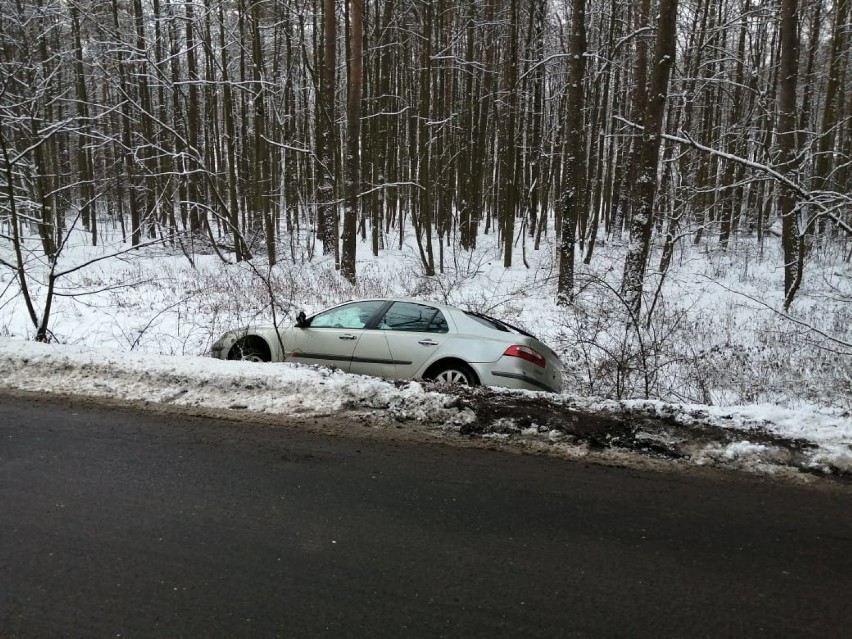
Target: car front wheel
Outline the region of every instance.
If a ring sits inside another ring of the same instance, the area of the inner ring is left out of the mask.
[[[229,360],[239,360],[257,362],[267,362],[271,361],[271,355],[268,347],[264,341],[258,338],[244,338],[236,343],[229,352],[228,357]]]

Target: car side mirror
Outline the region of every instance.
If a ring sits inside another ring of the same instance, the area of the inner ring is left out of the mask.
[[[302,310],[297,314],[296,319],[296,326],[300,328],[307,326],[307,321],[305,312]]]

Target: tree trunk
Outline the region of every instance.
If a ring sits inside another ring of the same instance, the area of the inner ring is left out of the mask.
[[[131,237],[131,243],[134,247],[139,244],[141,239],[140,231],[141,225],[135,171],[133,161],[133,141],[131,129],[132,112],[129,102],[126,97],[122,102],[121,111],[122,129],[121,133],[122,145],[122,164],[124,168],[124,174],[123,179],[128,190],[128,202],[130,213]],[[121,93],[128,97],[130,89],[125,70],[127,54],[123,50],[119,55],[119,78]],[[117,0],[113,0],[112,4],[113,20],[116,35],[121,33],[119,18],[119,6]],[[92,228],[93,244],[97,244],[97,230]]]
[[[363,56],[363,0],[349,0],[349,66],[347,125],[346,200],[344,208],[341,259],[341,272],[349,282],[354,284],[356,280],[356,243],[358,212],[358,200],[360,188],[361,102],[362,92]]]
[[[778,120],[777,125],[780,168],[790,175],[794,175],[796,167],[797,90],[798,40],[798,0],[781,0],[780,45],[780,70],[778,99]],[[788,309],[802,280],[801,261],[800,230],[797,216],[796,195],[789,189],[781,185],[778,201],[782,224],[782,244],[784,263],[784,307]]]
[[[586,157],[584,125],[585,95],[584,91],[585,71],[585,55],[587,44],[585,20],[585,0],[572,0],[572,31],[571,35],[568,98],[566,106],[566,130],[568,138],[566,148],[567,178],[564,182],[563,205],[563,214],[561,224],[558,285],[557,298],[560,304],[568,304],[573,296],[575,252],[575,243],[577,231],[577,223],[581,215],[580,209],[587,201],[585,191]]]
[[[185,13],[186,62],[188,79],[187,120],[186,124],[188,148],[188,152],[185,157],[187,200],[189,210],[190,230],[195,236],[203,231],[200,207],[200,196],[196,171],[199,167],[199,139],[201,111],[199,86],[200,82],[200,75],[198,70],[197,51],[195,45],[195,13],[193,4],[189,1],[185,6]]]
[[[667,100],[668,82],[675,59],[675,41],[678,0],[660,0],[656,44],[652,64],[648,96],[646,103],[637,163],[636,181],[632,186],[632,218],[630,224],[630,245],[625,260],[621,291],[626,304],[635,321],[639,316],[646,267],[649,254],[653,227],[655,198],[658,184],[657,177],[662,130]]]
[[[317,146],[318,170],[319,174],[317,191],[318,203],[318,225],[325,254],[333,257],[337,263],[339,248],[337,237],[338,230],[337,207],[335,203],[335,178],[336,174],[335,161],[336,93],[335,89],[336,77],[336,50],[337,26],[334,0],[324,0],[323,25],[323,57],[320,78],[320,88],[316,108]]]
[[[516,125],[518,98],[517,75],[518,30],[519,26],[518,9],[518,0],[510,0],[511,24],[508,35],[510,39],[508,50],[502,62],[503,68],[503,85],[500,103],[503,107],[498,110],[500,126],[498,148],[499,210],[500,224],[503,234],[503,262],[504,268],[512,267],[512,249],[518,190],[516,170]]]
[[[848,24],[850,0],[838,0],[835,7],[835,15],[828,64],[828,77],[825,90],[825,98],[821,125],[819,129],[821,136],[817,146],[818,150],[815,161],[814,184],[815,189],[827,189],[832,187],[832,174],[836,166],[835,153],[840,145],[834,141],[838,139],[838,115],[842,106],[839,94],[845,70],[848,74],[848,68],[843,61],[848,59],[847,42],[849,28]]]
[[[418,180],[421,186],[418,201],[418,214],[413,216],[416,237],[425,275],[430,276],[435,275],[435,269],[432,239],[433,206],[432,149],[431,139],[432,131],[432,93],[431,86],[433,22],[434,9],[431,3],[427,3],[423,8],[423,41],[420,62],[419,91],[416,124],[418,140]]]
[[[235,259],[239,261],[250,259],[251,255],[239,227],[239,202],[238,193],[240,182],[238,174],[237,156],[236,152],[235,105],[230,77],[228,47],[224,46],[225,38],[225,18],[221,2],[218,7],[219,36],[223,44],[221,51],[222,95],[222,114],[225,133],[225,155],[224,162],[227,168],[227,178],[226,188],[228,193],[227,200],[227,219],[234,245]]]
[[[95,206],[94,170],[91,152],[89,148],[90,143],[89,134],[89,101],[87,92],[86,77],[83,62],[83,51],[81,35],[79,8],[72,4],[69,8],[71,16],[72,30],[74,42],[75,91],[77,100],[77,114],[81,121],[77,152],[80,175],[80,212],[84,228],[91,229],[91,221],[95,214]]]

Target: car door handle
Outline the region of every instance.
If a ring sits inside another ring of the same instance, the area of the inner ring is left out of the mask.
[[[427,338],[422,340],[418,341],[419,344],[426,346],[437,346],[438,342],[435,341]]]
[[[339,339],[344,340],[356,340],[357,336],[349,334],[339,335]]]

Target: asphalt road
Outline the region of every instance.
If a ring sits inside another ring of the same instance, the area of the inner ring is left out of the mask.
[[[292,429],[9,397],[0,395],[0,637],[573,637],[796,637],[848,637],[852,627],[852,493],[847,489],[819,489],[725,475],[651,473],[477,449],[323,436]]]

